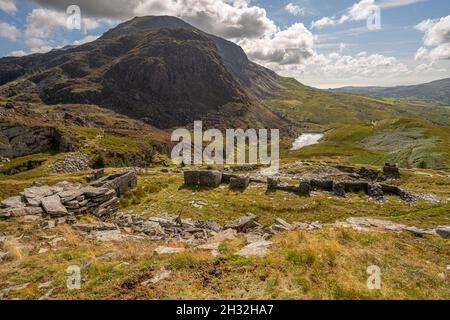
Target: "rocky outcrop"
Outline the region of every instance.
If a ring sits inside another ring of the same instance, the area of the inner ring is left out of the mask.
[[[72,145],[64,139],[58,130],[52,127],[36,127],[7,123],[0,123],[0,156],[12,158],[40,153],[55,152],[64,152],[71,151],[74,149]]]
[[[21,164],[5,170],[1,171],[0,172],[1,173],[9,176],[19,174],[19,173],[35,169],[42,165],[45,161],[46,160],[31,160],[25,162]]]

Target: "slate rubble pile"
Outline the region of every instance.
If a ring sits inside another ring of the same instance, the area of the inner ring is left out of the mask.
[[[48,220],[57,219],[56,224],[66,222],[75,221],[77,216],[88,214],[93,214],[99,217],[109,216],[116,212],[120,207],[116,190],[122,192],[126,192],[127,188],[135,186],[137,178],[135,173],[131,171],[111,175],[94,182],[89,186],[83,186],[78,183],[61,182],[51,186],[34,186],[27,188],[17,196],[9,198],[0,202],[0,218],[9,218],[13,217],[38,215]],[[52,227],[55,223],[43,222],[43,227]]]
[[[80,153],[72,153],[64,158],[56,160],[50,169],[50,173],[71,173],[89,170],[91,169],[90,165],[90,161],[84,154]]]

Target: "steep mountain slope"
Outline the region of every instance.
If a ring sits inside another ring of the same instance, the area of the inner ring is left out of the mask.
[[[0,58],[0,84],[8,84],[0,89],[4,95],[29,101],[42,102],[48,104],[66,103],[79,104],[94,104],[106,107],[122,114],[137,118],[161,128],[167,128],[190,124],[195,120],[204,120],[206,124],[224,127],[235,126],[261,126],[270,123],[279,127],[284,127],[283,121],[260,103],[250,92],[257,94],[271,89],[271,85],[261,81],[252,82],[250,78],[255,77],[260,70],[267,78],[278,76],[250,62],[241,48],[220,38],[210,36],[192,27],[178,27],[186,24],[179,19],[163,17],[145,17],[132,20],[113,29],[96,41],[77,47],[70,47],[44,54],[40,54],[19,58]],[[248,90],[242,84],[246,81]]]
[[[345,87],[329,90],[335,92],[344,92],[351,93],[366,94],[383,97],[394,98],[398,98],[412,100],[419,100],[432,101],[448,105],[450,105],[450,77],[445,79],[439,80],[428,83],[408,86],[384,87]]]
[[[177,18],[169,16],[148,16],[144,17],[137,17],[129,21],[123,23],[105,33],[102,38],[110,39],[144,30],[167,28],[165,29],[181,29],[198,32],[204,35],[213,41],[216,46],[221,57],[224,65],[227,69],[239,83],[255,95],[259,97],[270,95],[275,91],[280,89],[279,81],[283,78],[272,71],[250,61],[242,48],[234,43],[219,37],[204,32]]]

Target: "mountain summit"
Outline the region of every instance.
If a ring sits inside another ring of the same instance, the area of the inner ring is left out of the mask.
[[[0,59],[0,85],[16,80],[3,90],[26,92],[27,97],[49,104],[67,103],[92,104],[103,106],[125,115],[140,119],[159,128],[167,128],[189,124],[196,120],[204,120],[207,125],[236,126],[256,126],[270,123],[283,127],[283,121],[260,103],[256,97],[266,96],[277,88],[278,76],[273,72],[249,61],[242,48],[231,42],[203,32],[177,18],[165,16],[159,17],[150,17],[135,18],[112,29],[95,41],[83,45],[55,50],[45,54],[38,54],[22,57],[9,57]]]

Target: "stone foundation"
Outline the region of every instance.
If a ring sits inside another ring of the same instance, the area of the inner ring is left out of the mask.
[[[212,170],[185,170],[184,173],[184,184],[187,185],[203,186],[211,188],[215,188],[219,187],[222,181],[222,174],[220,171]]]

